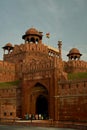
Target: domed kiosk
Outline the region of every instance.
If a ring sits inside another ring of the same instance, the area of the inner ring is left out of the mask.
[[[4,50],[4,54],[6,49],[8,51],[8,55],[12,49],[13,50],[14,47],[13,47],[11,43],[7,43],[4,47],[2,47]]]
[[[32,28],[28,29],[25,33],[26,34],[21,37],[25,40],[25,43],[41,43],[42,37],[43,35],[41,34],[43,33],[34,28]]]
[[[82,55],[78,49],[76,48],[72,48],[67,55],[69,58],[69,60],[74,60],[78,59],[79,60]]]

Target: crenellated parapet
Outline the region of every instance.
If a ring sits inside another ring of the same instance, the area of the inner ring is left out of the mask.
[[[44,44],[36,44],[32,43],[34,44],[24,43],[26,44],[15,45],[13,51],[12,51],[8,54],[4,54],[4,59],[5,61],[16,62],[14,61],[19,62],[24,59],[25,59],[26,56],[31,55],[34,53],[37,55],[39,54],[40,55],[50,57],[48,56],[52,57],[56,57],[59,58],[59,53],[58,49],[48,46]]]
[[[58,93],[61,97],[61,95],[64,96],[81,96],[82,94],[85,95],[86,94],[87,95],[86,91],[87,93],[87,80],[85,79],[81,80],[73,80],[75,81],[71,80],[64,81],[60,82],[62,81],[58,82]]]
[[[77,81],[71,81],[59,82],[58,84],[58,88],[57,95],[54,97],[58,100],[59,112],[59,120],[62,121],[67,121],[80,122],[78,121],[86,122],[87,120],[86,116],[87,117],[86,111],[87,109],[87,80],[79,80]]]
[[[64,62],[64,68],[65,72],[69,73],[80,72],[87,72],[87,62],[86,61],[74,60],[70,60],[66,62]]]

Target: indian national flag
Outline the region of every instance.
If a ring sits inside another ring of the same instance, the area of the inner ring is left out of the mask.
[[[50,33],[46,33],[46,38],[50,38]]]

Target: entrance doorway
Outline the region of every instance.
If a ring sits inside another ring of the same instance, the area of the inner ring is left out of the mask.
[[[48,102],[47,98],[43,95],[39,95],[37,98],[36,103],[36,113],[39,114],[43,115],[43,118],[46,119],[48,118]]]

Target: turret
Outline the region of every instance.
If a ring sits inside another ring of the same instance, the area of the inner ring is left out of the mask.
[[[76,48],[72,48],[67,55],[70,61],[71,60],[79,60],[82,55],[78,49]]]
[[[42,43],[42,35],[43,37],[42,33],[44,32],[39,32],[38,30],[34,28],[32,28],[28,29],[25,33],[26,34],[21,37],[25,40],[25,43],[36,43],[34,44]]]
[[[7,43],[4,47],[2,47],[4,51],[4,55],[5,54],[5,50],[9,51],[8,52],[9,55],[10,51],[12,51],[14,47],[13,47],[11,43]]]

